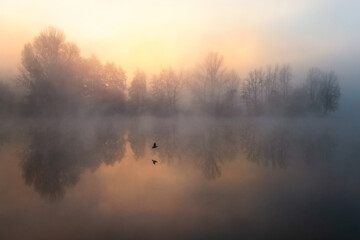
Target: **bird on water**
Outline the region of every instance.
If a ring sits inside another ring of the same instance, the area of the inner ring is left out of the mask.
[[[158,147],[156,144],[156,143],[155,141],[152,147],[152,149],[154,149]]]
[[[154,160],[152,160],[152,161],[154,165],[158,163],[158,161]]]

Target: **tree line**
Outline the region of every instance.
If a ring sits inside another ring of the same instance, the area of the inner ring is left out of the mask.
[[[245,78],[241,79],[236,71],[226,69],[223,56],[217,53],[209,53],[202,62],[195,70],[186,72],[178,71],[170,67],[162,69],[159,73],[149,76],[143,71],[137,70],[128,85],[128,77],[122,68],[113,63],[103,63],[95,56],[86,59],[80,55],[80,51],[76,44],[65,40],[65,35],[62,31],[53,27],[49,27],[39,34],[32,42],[25,45],[22,51],[20,72],[16,79],[19,88],[23,90],[21,98],[14,96],[5,83],[0,83],[0,113],[6,113],[15,111],[28,116],[57,116],[82,112],[88,114],[150,114],[167,116],[176,114],[180,112],[200,112],[204,114],[218,116],[262,115],[266,114],[279,115],[302,115],[307,114],[326,115],[337,110],[341,93],[337,77],[334,72],[325,72],[316,68],[310,69],[303,84],[296,86],[292,85],[294,76],[291,66],[286,65],[255,69],[249,72]]]

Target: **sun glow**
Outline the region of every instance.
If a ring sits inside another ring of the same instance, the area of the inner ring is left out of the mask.
[[[16,71],[20,61],[21,49],[25,43],[32,41],[33,37],[50,25],[63,29],[68,40],[76,43],[84,56],[96,55],[104,62],[114,62],[122,66],[130,76],[138,67],[151,74],[157,72],[163,67],[187,68],[195,66],[210,50],[223,54],[228,65],[244,73],[256,66],[263,66],[268,64],[285,63],[295,64],[309,62],[309,59],[328,58],[329,54],[335,54],[343,48],[345,41],[347,46],[353,46],[359,37],[354,30],[345,39],[341,33],[358,20],[354,14],[344,16],[339,13],[323,12],[322,7],[324,1],[298,1],[292,0],[284,2],[279,0],[259,1],[216,0],[212,1],[167,1],[163,0],[149,1],[140,0],[132,1],[98,0],[92,1],[78,0],[51,1],[39,0],[30,1],[18,0],[6,0],[0,2],[0,52],[7,60],[0,63],[0,69],[4,69]],[[345,28],[329,30],[331,19],[339,19]],[[356,10],[357,4],[354,0],[347,8]],[[314,21],[310,23],[302,21],[310,16]],[[328,29],[329,35],[324,34],[318,29]],[[340,6],[330,4],[328,9],[336,9]],[[307,36],[312,36],[310,42]]]

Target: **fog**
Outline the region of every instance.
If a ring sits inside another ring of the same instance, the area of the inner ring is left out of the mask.
[[[360,130],[355,123],[350,124],[341,120],[313,117],[298,119],[286,119],[258,117],[241,118],[177,117],[164,117],[125,117],[77,118],[23,120],[1,122],[1,187],[2,191],[1,204],[6,207],[0,215],[1,235],[4,239],[43,238],[101,238],[105,236],[109,238],[194,238],[209,239],[245,237],[263,239],[270,235],[285,239],[299,231],[295,239],[309,238],[313,239],[324,238],[335,239],[351,237],[359,234],[357,226],[359,213],[356,207],[360,196],[358,171],[360,158],[358,135]],[[151,147],[154,140],[160,146],[152,151]],[[160,161],[157,165],[152,165],[151,158]],[[23,231],[14,231],[14,225]]]
[[[69,7],[66,1],[56,4],[41,0],[29,2],[15,1],[0,3],[0,21],[0,49],[0,239],[293,239],[359,239],[359,188],[360,146],[359,133],[360,79],[359,18],[357,11],[360,6],[356,1],[290,1],[286,3],[277,0],[246,3],[242,1],[183,1],[179,3],[164,1],[127,3],[114,1],[84,3],[80,1]]]

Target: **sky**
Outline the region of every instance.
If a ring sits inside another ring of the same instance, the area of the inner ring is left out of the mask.
[[[104,62],[114,62],[123,67],[130,76],[138,68],[154,74],[163,67],[188,68],[195,67],[208,52],[213,51],[224,55],[226,65],[244,74],[253,68],[273,64],[290,64],[300,71],[314,66],[346,72],[352,68],[354,76],[360,73],[360,0],[249,0],[184,0],[180,1],[166,0],[149,1],[143,0],[124,1],[108,0],[51,1],[47,0],[0,0],[0,73],[16,73],[20,63],[21,51],[25,43],[29,42],[48,26],[54,26],[63,30],[68,40],[76,43],[85,57],[95,54]]]

